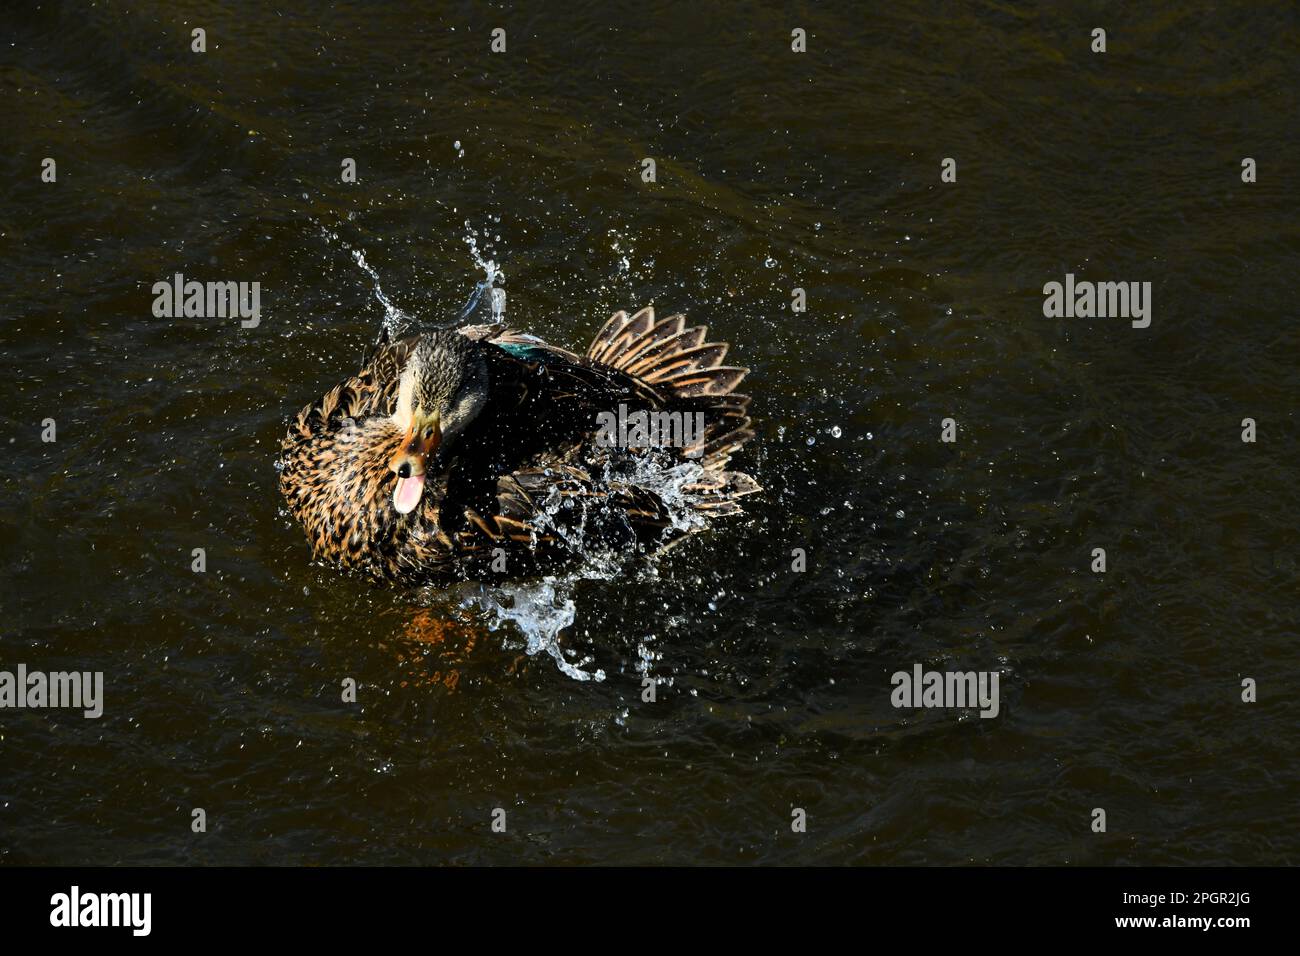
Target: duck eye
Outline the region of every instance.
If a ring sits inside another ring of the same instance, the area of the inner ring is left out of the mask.
[[[426,429],[424,436],[426,440],[431,438],[433,434],[433,430],[430,426],[430,428]]]

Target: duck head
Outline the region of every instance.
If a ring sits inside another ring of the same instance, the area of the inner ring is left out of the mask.
[[[398,397],[392,421],[403,436],[397,451],[389,461],[389,468],[399,477],[393,493],[393,506],[398,513],[406,514],[414,510],[421,500],[427,472],[434,461],[446,459],[446,451],[481,411],[487,401],[488,379],[486,364],[470,340],[456,331],[441,330],[422,334],[409,356],[399,378]]]

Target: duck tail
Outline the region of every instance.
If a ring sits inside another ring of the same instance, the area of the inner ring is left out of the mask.
[[[585,354],[589,361],[620,371],[652,387],[669,405],[706,411],[707,423],[699,444],[682,450],[687,458],[700,462],[706,473],[698,490],[711,503],[707,509],[719,514],[740,510],[734,499],[761,490],[757,482],[743,473],[725,471],[731,455],[754,435],[747,413],[750,397],[735,393],[750,369],[722,364],[730,344],[706,341],[707,326],[686,327],[685,317],[679,313],[657,321],[652,306],[630,315],[622,311],[615,313],[598,333]]]
[[[659,390],[681,397],[725,396],[733,394],[750,369],[721,365],[730,346],[726,343],[706,342],[707,326],[686,328],[684,315],[679,314],[657,321],[652,307],[646,307],[630,317],[623,310],[614,314],[597,335],[586,353],[591,361],[622,371]]]

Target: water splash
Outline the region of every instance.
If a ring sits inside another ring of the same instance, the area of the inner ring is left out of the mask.
[[[486,614],[489,630],[496,631],[509,621],[524,639],[524,650],[530,657],[544,652],[552,658],[561,672],[574,680],[603,682],[606,676],[603,669],[583,670],[594,662],[591,654],[579,658],[576,650],[562,648],[559,638],[560,632],[575,622],[577,606],[572,594],[578,578],[572,575],[561,578],[548,577],[539,582],[482,589],[462,597],[462,607],[476,607]]]
[[[403,329],[413,321],[412,317],[396,306],[383,291],[378,275],[366,261],[364,253],[361,249],[349,249],[355,262],[371,279],[373,293],[385,311],[383,326],[390,340],[400,337]]]
[[[458,324],[463,323],[470,318],[479,305],[484,293],[489,292],[489,302],[492,312],[491,324],[500,324],[504,323],[505,291],[497,286],[498,281],[504,282],[505,275],[494,260],[484,258],[478,247],[479,234],[473,227],[468,219],[464,223],[467,232],[463,239],[477,268],[484,272],[484,278],[478,282],[466,305],[458,317]]]
[[[480,251],[478,243],[480,234],[465,220],[466,234],[463,238],[475,266],[485,277],[477,282],[466,303],[450,326],[455,327],[465,324],[478,309],[486,292],[491,311],[491,325],[503,325],[506,299],[506,291],[499,286],[505,279],[505,273],[493,259],[487,259]],[[367,261],[364,250],[353,245],[320,223],[316,223],[327,243],[337,245],[347,252],[355,263],[369,279],[373,296],[385,311],[382,326],[390,341],[408,334],[416,324],[414,317],[396,305],[384,290],[378,273]],[[486,228],[483,237],[486,241]]]
[[[375,270],[367,261],[363,250],[353,246],[334,232],[318,223],[318,227],[328,243],[336,244],[349,254],[358,267],[370,278],[372,293],[385,312],[382,326],[390,340],[401,337],[405,329],[413,323],[415,319],[395,304],[383,290],[380,278]]]
[[[545,652],[565,675],[580,681],[604,681],[604,669],[591,669],[594,658],[589,654],[579,658],[576,650],[562,646],[561,633],[578,619],[577,591],[584,580],[609,581],[632,574],[657,575],[657,555],[644,556],[635,549],[595,548],[583,540],[587,522],[625,516],[611,510],[603,496],[582,500],[576,512],[563,510],[562,503],[573,501],[555,490],[540,502],[533,533],[546,532],[560,539],[581,562],[577,568],[565,574],[545,577],[539,581],[496,586],[480,585],[461,596],[461,606],[478,609],[490,629],[496,632],[508,623],[523,639],[523,649],[531,656]],[[708,520],[695,509],[696,497],[685,489],[702,475],[704,469],[696,462],[676,463],[668,456],[652,453],[606,466],[599,483],[607,490],[631,486],[654,492],[664,502],[671,525],[680,532],[706,527]],[[656,635],[647,633],[636,640],[637,670],[647,669]]]
[[[707,526],[707,520],[695,507],[697,497],[686,491],[686,487],[697,481],[704,473],[704,468],[697,462],[684,462],[670,466],[661,458],[637,458],[634,474],[629,483],[657,494],[667,509],[669,518],[674,528],[679,531],[690,531],[701,530]]]

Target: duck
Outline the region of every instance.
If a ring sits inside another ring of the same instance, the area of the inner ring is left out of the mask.
[[[611,315],[582,355],[500,323],[382,331],[356,371],[292,417],[278,457],[279,488],[290,514],[304,530],[314,561],[377,580],[430,583],[553,574],[593,551],[616,554],[660,552],[712,526],[715,520],[744,513],[742,499],[763,490],[754,477],[730,467],[731,458],[754,436],[747,396],[736,392],[750,369],[723,364],[730,345],[708,341],[707,326],[688,326],[682,313],[658,320],[651,307]],[[624,427],[650,420],[663,428]]]

